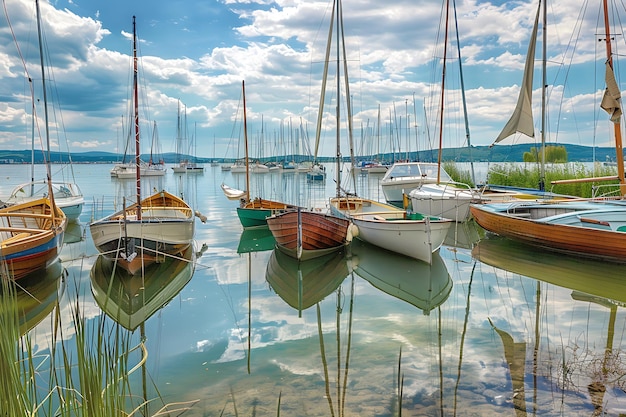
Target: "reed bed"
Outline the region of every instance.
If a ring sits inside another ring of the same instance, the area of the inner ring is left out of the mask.
[[[586,198],[614,195],[619,191],[617,180],[598,182],[579,182],[564,184],[552,185],[551,181],[568,180],[612,176],[616,175],[616,168],[597,163],[590,169],[582,163],[555,163],[546,165],[544,185],[546,190],[558,194],[576,196]],[[537,189],[540,182],[540,171],[537,163],[514,164],[510,163],[494,164],[488,172],[486,184]],[[468,184],[474,186],[469,172],[458,169],[454,162],[446,162],[443,167],[455,181]]]
[[[134,378],[133,373],[144,370],[147,353],[143,338],[138,338],[131,332],[112,322],[103,313],[95,319],[86,320],[81,310],[78,295],[72,306],[72,321],[68,335],[63,335],[68,323],[60,323],[60,309],[58,302],[49,318],[51,328],[49,346],[38,353],[31,339],[27,330],[22,334],[21,330],[25,314],[21,309],[17,295],[20,283],[2,277],[0,287],[0,331],[3,336],[0,341],[0,414],[9,416],[102,417],[159,416],[178,416],[191,408],[195,402],[166,404],[159,398],[145,399],[145,380],[142,389],[138,388],[140,377]],[[134,391],[142,391],[141,395],[136,395]],[[150,411],[150,404],[154,410]]]

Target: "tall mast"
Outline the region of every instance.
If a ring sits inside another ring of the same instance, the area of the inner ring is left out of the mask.
[[[339,14],[340,8],[340,0],[335,0],[336,8],[336,46],[337,50],[336,71],[336,86],[337,90],[336,105],[336,196],[339,197],[341,189],[340,186],[340,159],[341,155],[340,146],[340,80],[340,56],[339,49],[340,45],[339,34],[340,26],[339,28],[340,18]]]
[[[245,81],[242,80],[243,109],[243,117],[244,139],[245,157],[244,161],[246,170],[246,201],[250,201],[250,191],[249,168],[248,141],[247,134],[247,120],[246,109],[245,86]]]
[[[472,153],[468,115],[463,74],[462,67],[461,51],[460,44],[459,35],[457,14],[456,9],[456,0],[453,0],[453,6],[455,26],[456,35],[457,51],[459,63],[460,86],[461,88],[462,101],[464,118],[465,130],[468,148],[468,152],[470,161],[471,173],[471,177],[474,184],[476,183]]]
[[[49,118],[48,113],[46,83],[43,48],[41,25],[41,14],[38,0],[35,0],[37,19],[38,39],[39,43],[40,59],[42,79],[45,124],[46,140],[46,168],[48,188],[48,195],[51,202],[53,223],[56,216],[55,203],[54,196],[51,183],[50,150]]]
[[[135,20],[135,16],[133,16],[133,98],[134,114],[135,136],[135,154],[136,176],[136,188],[137,210],[137,220],[141,220],[141,196],[140,155],[140,137],[139,120],[138,97],[138,70],[137,47],[136,25]]]
[[[547,50],[548,42],[548,19],[546,3],[544,0],[542,13],[543,17],[541,27],[543,38],[541,42],[542,55],[541,64],[541,162],[539,174],[539,191],[545,191],[546,173],[546,82],[547,84],[546,68],[548,56]]]
[[[622,145],[621,124],[621,118],[617,123],[613,122],[616,154],[616,160],[618,171],[618,178],[620,185],[620,193],[622,196],[626,195],[626,184],[624,170],[624,161]],[[607,0],[603,0],[605,31],[605,36],[607,59],[607,63],[612,71],[613,67],[611,41],[611,37],[608,13],[608,7]]]
[[[445,28],[445,29],[442,74],[441,94],[440,107],[440,115],[439,138],[438,161],[437,179],[437,183],[441,182],[440,181],[440,168],[442,156],[443,137],[444,105],[445,86],[446,70],[446,60],[448,37],[448,24],[449,4],[449,0],[446,0]]]

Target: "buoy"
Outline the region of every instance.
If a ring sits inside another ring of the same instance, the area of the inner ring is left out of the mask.
[[[359,232],[358,228],[355,224],[351,223],[348,227],[346,238],[347,243],[352,241],[354,237],[358,236]]]

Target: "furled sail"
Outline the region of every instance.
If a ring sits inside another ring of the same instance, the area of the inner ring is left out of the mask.
[[[517,132],[522,133],[530,137],[534,137],[534,125],[532,111],[532,97],[533,79],[535,51],[539,21],[540,9],[539,5],[528,49],[522,83],[516,107],[511,117],[497,138],[495,139],[494,144],[499,142]]]
[[[607,112],[610,116],[611,121],[619,124],[622,113],[621,106],[621,95],[620,90],[615,79],[614,73],[608,61],[604,64],[606,69],[605,74],[606,88],[601,103],[601,108]]]

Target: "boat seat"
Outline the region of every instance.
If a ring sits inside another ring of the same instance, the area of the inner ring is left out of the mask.
[[[626,225],[621,225],[623,226],[619,226],[616,230],[616,231],[621,232],[626,232]]]

